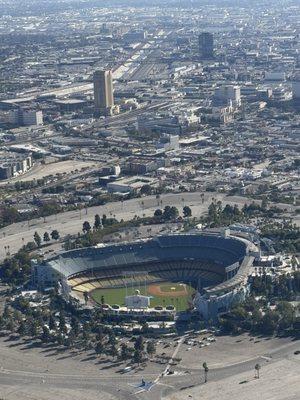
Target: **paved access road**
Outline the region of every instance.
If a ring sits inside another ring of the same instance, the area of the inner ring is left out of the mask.
[[[70,370],[66,370],[65,373],[33,372],[18,369],[18,363],[16,363],[15,369],[7,369],[1,365],[0,372],[0,392],[11,395],[8,398],[15,400],[19,399],[21,394],[25,394],[23,398],[37,398],[39,392],[43,394],[42,399],[52,400],[54,394],[57,394],[62,400],[71,398],[81,400],[88,397],[90,400],[99,399],[107,400],[124,399],[128,399],[157,400],[163,398],[174,392],[180,393],[184,389],[196,387],[203,384],[203,370],[200,364],[199,370],[192,370],[188,374],[176,375],[172,375],[156,380],[157,373],[149,374],[122,375],[113,373],[111,374],[90,374],[90,375],[74,373]],[[250,359],[221,368],[210,369],[209,374],[209,382],[217,382],[232,376],[237,376],[244,372],[249,372],[249,376],[253,377],[254,365],[258,362],[262,365],[262,372],[265,364],[275,364],[283,359],[290,359],[293,355],[294,351],[299,349],[299,341],[294,341],[286,344],[264,354],[259,355]],[[143,378],[148,381],[156,382],[150,391],[142,391],[136,386]],[[74,391],[74,397],[70,396],[72,391]]]
[[[42,218],[13,224],[0,230],[0,261],[5,255],[5,247],[9,246],[11,254],[15,253],[23,244],[33,240],[34,231],[37,231],[42,237],[45,231],[50,233],[53,229],[57,229],[62,237],[68,234],[76,234],[82,231],[82,224],[86,219],[93,226],[95,213],[101,215],[105,214],[109,217],[114,216],[118,219],[130,220],[135,216],[151,216],[158,207],[162,208],[168,205],[177,207],[181,213],[183,205],[191,206],[192,211],[192,215],[198,217],[206,213],[209,205],[213,199],[220,200],[225,204],[237,205],[241,207],[246,203],[248,204],[253,200],[238,196],[228,196],[218,193],[205,193],[203,202],[202,203],[201,192],[170,194],[161,195],[159,200],[155,196],[151,196],[128,200],[123,202],[114,202],[101,206],[91,207],[85,210],[77,211],[71,211],[47,217],[45,223]],[[281,205],[284,208],[293,209],[293,206]]]
[[[264,365],[272,365],[276,370],[276,363],[278,363],[284,359],[292,359],[294,352],[300,348],[300,340],[296,340],[264,353],[256,356],[250,359],[246,360],[223,367],[210,369],[208,375],[209,382],[218,382],[230,377],[237,376],[243,373],[249,373],[249,377],[252,377],[254,373],[254,367],[256,363],[260,364],[263,372]],[[198,370],[191,370],[188,374],[178,375],[171,375],[165,378],[161,383],[153,388],[150,393],[144,393],[140,396],[144,400],[159,399],[163,398],[168,400],[170,395],[175,392],[178,393],[183,392],[182,398],[187,398],[187,394],[183,391],[190,388],[199,387],[204,384],[204,375],[201,363]],[[242,397],[243,388],[241,385],[241,395]],[[298,361],[295,366],[296,369],[299,362]],[[202,398],[199,394],[198,400]]]

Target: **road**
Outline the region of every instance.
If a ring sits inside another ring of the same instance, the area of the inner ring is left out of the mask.
[[[82,230],[83,221],[88,220],[92,226],[95,214],[111,216],[115,216],[118,219],[130,220],[136,215],[141,217],[153,215],[154,211],[159,207],[163,208],[166,205],[174,205],[181,209],[183,205],[190,205],[194,216],[205,214],[212,199],[213,195],[206,193],[203,205],[201,200],[200,193],[185,193],[183,194],[170,194],[162,195],[158,201],[154,196],[128,200],[123,202],[114,202],[101,206],[92,207],[81,211],[71,211],[47,217],[46,222],[41,218],[13,224],[0,230],[0,258],[4,258],[5,250],[4,246],[10,246],[10,252],[14,253],[25,243],[32,240],[35,230],[42,236],[45,231],[50,232],[56,228],[62,237],[68,234],[76,234]],[[234,202],[246,201],[240,198],[232,198],[231,201]],[[215,198],[222,200],[225,196],[218,194]]]
[[[82,83],[80,84],[73,84],[61,87],[57,89],[51,90],[42,91],[29,94],[22,94],[24,97],[19,96],[15,98],[5,100],[6,103],[15,104],[26,101],[31,101],[37,99],[38,96],[49,96],[53,95],[57,97],[67,96],[76,93],[84,92],[88,91],[93,90],[93,83]],[[123,74],[129,69],[130,65],[134,63],[143,49],[147,49],[150,45],[147,43],[141,43],[133,52],[129,54],[128,58],[121,63],[121,65],[117,66],[113,71],[115,80],[122,78]]]
[[[0,230],[0,260],[4,258],[6,251],[5,247],[9,246],[10,254],[15,253],[23,244],[33,240],[33,236],[36,230],[42,237],[46,230],[49,234],[52,230],[57,229],[62,237],[68,234],[72,235],[82,231],[82,225],[85,220],[89,221],[93,226],[95,214],[113,216],[118,219],[130,220],[136,215],[140,217],[147,216],[152,216],[154,212],[157,208],[162,208],[167,205],[176,206],[181,211],[183,206],[187,205],[191,208],[193,216],[199,217],[205,214],[213,198],[220,200],[225,204],[237,205],[241,207],[245,204],[249,204],[252,200],[239,196],[228,196],[218,193],[204,193],[204,203],[202,203],[201,192],[176,193],[162,195],[158,201],[155,196],[150,196],[136,199],[136,198],[121,202],[114,202],[101,206],[91,207],[81,211],[75,210],[47,217],[46,222],[41,218],[13,224],[1,229]],[[287,208],[285,204],[279,205],[281,208]],[[293,206],[288,207],[293,210]]]
[[[103,119],[96,120],[93,124],[89,125],[85,128],[81,128],[82,132],[90,131],[92,129],[98,129],[102,128],[118,126],[126,124],[130,122],[136,122],[136,117],[150,111],[167,108],[169,107],[169,102],[165,101],[157,101],[146,105],[140,108],[125,112]]]
[[[154,381],[155,374],[126,374],[122,375],[114,373],[106,375],[87,374],[74,374],[71,370],[64,373],[32,372],[18,369],[18,363],[14,369],[6,369],[5,365],[1,365],[0,372],[0,387],[1,393],[10,393],[9,399],[15,400],[19,399],[21,393],[27,393],[26,398],[35,399],[52,399],[51,395],[57,394],[61,400],[73,398],[78,399],[89,398],[90,400],[99,399],[107,400],[118,399],[130,399],[157,400],[165,397],[174,392],[178,393],[183,390],[203,385],[204,380],[202,367],[187,374],[169,375],[163,378],[152,387],[150,391],[139,391],[137,394],[135,386],[142,378]],[[259,361],[263,372],[265,364],[275,364],[283,359],[288,359],[293,355],[294,351],[299,349],[299,341],[295,341],[284,345],[266,354],[261,354],[260,356],[221,368],[213,369],[209,369],[208,379],[210,383],[221,381],[231,376],[239,375],[244,372],[253,374],[255,364]],[[78,397],[69,397],[69,391],[74,391]],[[44,396],[38,397],[39,392]],[[49,392],[49,397],[43,397],[48,394]],[[176,367],[179,372],[181,370]]]
[[[230,377],[239,375],[246,372],[251,372],[251,378],[253,375],[255,364],[259,363],[261,366],[263,371],[264,366],[274,364],[274,365],[283,359],[289,359],[295,351],[300,349],[300,344],[299,340],[296,340],[284,345],[265,354],[265,353],[247,360],[236,363],[220,368],[214,368],[209,370],[208,375],[208,382],[218,382]],[[196,387],[204,384],[204,375],[202,365],[199,365],[199,369],[191,371],[187,374],[177,375],[170,375],[164,379],[164,385],[155,387],[152,394],[144,394],[143,399],[146,400],[165,398],[172,393],[181,391],[185,389]],[[241,388],[241,399],[242,397],[242,386]],[[154,396],[154,390],[156,393]]]

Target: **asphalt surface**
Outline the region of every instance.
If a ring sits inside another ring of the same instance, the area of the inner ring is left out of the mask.
[[[32,386],[34,392],[38,387],[42,391],[61,390],[62,400],[64,391],[70,389],[87,391],[91,390],[99,394],[99,398],[105,399],[105,393],[112,395],[117,399],[140,399],[149,400],[160,399],[172,393],[204,384],[203,371],[201,366],[196,370],[180,375],[172,375],[155,379],[156,374],[141,375],[143,374],[127,375],[114,374],[112,375],[95,375],[85,376],[72,374],[72,371],[67,371],[63,374],[59,374],[43,372],[39,373],[18,370],[18,366],[13,370],[4,369],[1,365],[0,372],[0,387],[11,387],[11,393],[17,393],[18,388]],[[216,382],[231,376],[238,375],[244,372],[254,371],[254,365],[258,362],[263,367],[268,363],[275,363],[284,358],[290,357],[300,346],[299,341],[293,341],[258,357],[254,358],[222,368],[210,369],[208,375],[209,382]],[[148,391],[138,388],[137,385],[142,378],[156,382],[156,384]]]
[[[216,382],[224,379],[228,377],[238,375],[244,372],[253,371],[256,363],[259,363],[263,369],[263,365],[275,363],[281,360],[281,359],[290,357],[295,351],[300,349],[300,344],[299,340],[295,340],[278,348],[256,357],[221,368],[210,369],[208,373],[208,378],[209,382]],[[173,392],[176,392],[204,384],[204,375],[202,366],[200,365],[198,370],[194,370],[187,374],[166,377],[162,382],[163,385],[155,387],[152,393],[143,394],[143,399],[157,399],[165,397]],[[153,397],[155,391],[156,393],[155,397]],[[176,367],[178,371],[181,369]]]
[[[154,196],[151,196],[119,202],[114,202],[101,206],[92,207],[79,211],[71,211],[54,215],[46,218],[46,223],[42,218],[13,224],[1,229],[0,232],[0,260],[4,258],[7,251],[7,245],[11,254],[15,253],[19,249],[28,242],[33,240],[33,236],[36,231],[42,236],[46,230],[50,234],[52,230],[57,229],[62,237],[68,234],[76,234],[82,231],[82,225],[85,220],[89,221],[92,227],[94,220],[95,213],[101,216],[105,214],[109,217],[115,217],[118,219],[130,220],[135,216],[152,216],[154,212],[157,208],[162,208],[167,205],[176,206],[181,213],[183,206],[187,205],[191,207],[193,216],[199,217],[205,214],[213,198],[217,200],[221,200],[223,204],[237,205],[241,207],[245,204],[249,204],[253,200],[238,196],[228,196],[218,193],[204,193],[204,203],[202,203],[201,192],[188,193],[166,194],[161,196],[159,200]],[[285,204],[279,206],[293,210],[294,206],[288,206]]]

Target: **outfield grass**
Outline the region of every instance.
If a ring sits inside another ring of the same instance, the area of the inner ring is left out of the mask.
[[[166,307],[164,306],[172,305],[176,307],[177,311],[182,311],[187,309],[188,303],[191,299],[192,295],[195,291],[191,286],[185,285],[186,290],[187,294],[183,296],[176,297],[176,292],[182,292],[183,288],[182,284],[178,283],[170,282],[162,282],[155,285],[159,285],[162,293],[165,292],[165,295],[156,295],[151,298],[150,303],[150,307],[161,306]],[[153,296],[148,293],[149,285],[147,286],[141,284],[141,286],[137,286],[125,288],[98,289],[94,290],[91,294],[93,300],[100,304],[102,296],[104,297],[104,303],[111,305],[117,304],[121,306],[125,306],[125,296],[135,294],[135,290],[140,290],[140,295],[146,295]],[[172,291],[172,294],[168,293]]]

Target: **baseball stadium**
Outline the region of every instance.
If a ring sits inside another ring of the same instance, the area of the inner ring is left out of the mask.
[[[49,286],[54,280],[59,281],[74,295],[81,296],[86,295],[96,303],[114,310],[134,308],[183,311],[196,307],[205,318],[209,318],[212,312],[217,313],[221,310],[226,310],[233,301],[244,296],[246,291],[246,283],[249,271],[254,259],[253,254],[253,243],[244,238],[232,236],[227,232],[226,234],[204,234],[197,233],[164,235],[153,238],[119,244],[101,245],[91,248],[86,248],[67,251],[44,261],[35,267],[35,282],[41,287]],[[127,300],[132,299],[136,302],[129,306]],[[137,299],[148,301],[136,303]]]

